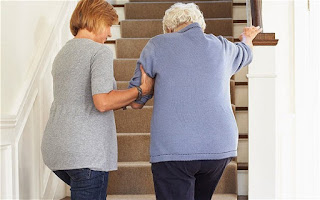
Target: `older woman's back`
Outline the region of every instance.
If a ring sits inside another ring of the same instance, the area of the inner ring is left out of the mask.
[[[166,34],[160,35],[152,38],[143,50],[137,65],[136,71],[129,87],[139,85],[140,72],[139,67],[141,63],[149,75],[155,79],[154,96],[154,105],[151,129],[151,137],[150,154],[155,191],[158,199],[210,200],[226,167],[233,157],[237,156],[238,131],[236,121],[231,108],[230,91],[230,78],[237,71],[251,62],[252,58],[251,46],[253,38],[262,30],[258,27],[245,28],[243,33],[240,37],[241,43],[232,43],[220,36],[209,35],[204,33],[206,25],[202,13],[194,3],[176,3],[167,10],[163,19],[163,29]],[[141,108],[153,96],[149,95],[131,104],[133,108]]]
[[[236,156],[237,152],[238,130],[231,106],[229,81],[231,76],[242,67],[251,62],[252,57],[250,48],[243,43],[233,44],[221,37],[216,37],[212,35],[204,34],[198,23],[194,23],[175,33],[165,34],[157,36],[151,39],[143,51],[139,60],[138,65],[142,64],[147,72],[151,77],[155,77],[154,100],[154,106],[151,129],[151,162],[190,160],[199,160],[222,159]],[[135,78],[132,79],[131,86],[136,85],[139,79],[138,72]],[[150,97],[145,97],[141,103],[145,103]]]

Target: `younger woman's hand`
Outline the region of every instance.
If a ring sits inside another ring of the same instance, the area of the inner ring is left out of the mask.
[[[140,86],[142,90],[142,96],[147,95],[153,92],[154,83],[154,79],[153,79],[146,74],[144,70],[142,65],[140,65],[141,75],[141,84]]]

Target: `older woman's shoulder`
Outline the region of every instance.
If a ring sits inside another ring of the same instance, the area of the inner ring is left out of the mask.
[[[228,44],[229,42],[230,41],[226,38],[220,35],[218,36],[216,36],[212,34],[205,34],[205,36],[207,39],[208,40],[211,42],[216,43],[214,44],[219,44],[224,46]]]
[[[205,37],[209,40],[218,41],[222,41],[223,40],[223,36],[219,35],[221,36],[216,36],[212,34],[205,34]]]
[[[162,34],[152,37],[150,40],[151,42],[156,45],[156,44],[160,44],[164,42],[164,41],[168,42],[168,40],[175,40],[178,35],[174,33],[164,33],[166,34]]]

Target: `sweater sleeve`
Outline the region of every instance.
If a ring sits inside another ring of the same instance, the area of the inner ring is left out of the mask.
[[[97,53],[93,56],[91,66],[91,83],[92,95],[103,93],[108,93],[114,89],[115,89],[115,80],[113,74],[113,54],[111,50],[108,47],[104,46],[103,48],[99,49]]]
[[[233,43],[224,38],[220,36],[219,38],[221,42],[222,41],[228,65],[229,66],[231,67],[231,76],[237,72],[243,67],[247,66],[248,65],[252,62],[253,57],[251,48],[246,44],[242,42]]]
[[[142,52],[141,53],[139,60],[138,59],[134,75],[129,84],[129,88],[140,86],[141,82],[141,74],[140,65],[142,65],[145,71],[149,77],[154,78],[155,78],[155,75],[153,70],[154,66],[154,62],[155,58],[154,53],[155,48],[154,45],[151,40],[150,40],[144,48]],[[152,98],[153,95],[146,95],[145,97],[144,95],[140,101],[134,101],[137,103],[141,104],[145,104],[148,100]]]

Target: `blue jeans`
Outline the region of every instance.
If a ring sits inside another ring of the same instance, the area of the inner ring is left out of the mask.
[[[224,170],[232,158],[227,158],[219,160],[206,160],[184,161],[168,161],[164,162],[152,163],[152,169],[155,191],[157,200],[211,200],[216,187],[222,175]]]
[[[91,170],[87,168],[82,169],[62,170],[54,171],[55,174],[62,180],[71,187],[71,200],[105,200],[107,195],[108,172],[98,171]]]

